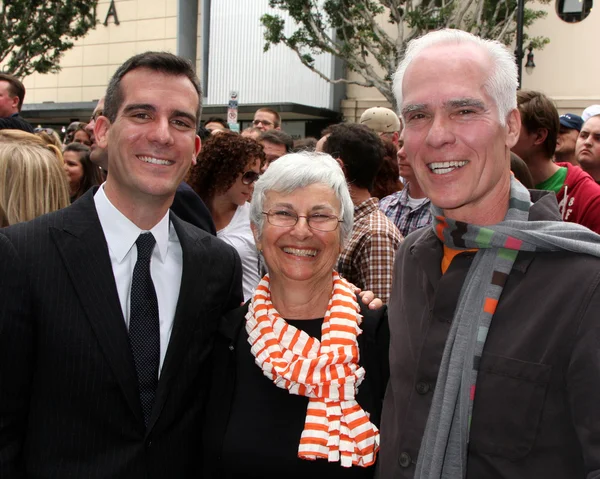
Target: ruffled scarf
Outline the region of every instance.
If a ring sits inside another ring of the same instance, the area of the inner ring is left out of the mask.
[[[309,397],[304,430],[301,435],[297,457],[312,460],[324,458],[331,462],[339,461],[343,467],[359,466],[366,467],[374,464],[379,445],[379,430],[370,422],[368,414],[360,406],[355,399],[356,392],[365,375],[365,370],[358,365],[359,355],[357,336],[362,332],[359,326],[362,320],[356,298],[349,283],[333,271],[333,292],[323,321],[321,341],[290,325],[276,311],[271,301],[269,275],[265,276],[260,282],[250,303],[246,319],[246,328],[255,362],[275,385],[293,394]]]

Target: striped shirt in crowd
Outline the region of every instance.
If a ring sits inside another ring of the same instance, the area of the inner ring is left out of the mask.
[[[406,185],[403,190],[392,194],[380,200],[379,205],[380,210],[394,223],[404,237],[413,231],[422,228],[431,224],[432,218],[430,211],[430,200],[426,198],[416,206],[411,206],[408,191],[408,185]]]

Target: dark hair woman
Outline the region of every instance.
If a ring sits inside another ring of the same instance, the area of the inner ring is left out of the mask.
[[[65,146],[63,153],[64,161],[64,168],[67,174],[69,180],[70,194],[71,202],[75,201],[87,191],[91,187],[102,183],[102,177],[100,169],[90,161],[90,148],[81,143],[74,142]]]
[[[249,299],[260,279],[259,258],[251,231],[249,217],[250,207],[249,202],[252,196],[255,181],[260,177],[261,168],[265,162],[265,155],[261,145],[254,140],[225,131],[209,138],[203,146],[196,165],[191,170],[188,182],[205,203],[211,212],[217,231],[217,236],[236,248],[242,261],[244,299]]]

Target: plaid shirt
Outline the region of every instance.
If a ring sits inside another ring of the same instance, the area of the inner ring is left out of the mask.
[[[431,224],[432,218],[430,211],[430,200],[428,199],[413,210],[408,204],[408,188],[407,186],[402,190],[392,194],[380,200],[379,205],[380,210],[397,226],[404,238],[411,232]]]
[[[339,257],[338,272],[347,280],[363,290],[369,290],[374,292],[376,297],[380,298],[384,303],[388,303],[391,286],[395,252],[399,246],[403,238],[395,226],[378,208],[377,198],[370,198],[354,208],[354,225],[351,237],[346,247]]]

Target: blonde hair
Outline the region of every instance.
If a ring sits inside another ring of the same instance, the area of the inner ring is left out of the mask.
[[[69,193],[69,184],[61,162],[57,160],[56,155],[47,147],[38,145],[28,141],[20,142],[16,141],[4,142],[0,139],[0,207],[5,213],[9,225],[30,220],[42,215],[65,207],[70,204]]]
[[[34,134],[42,139],[46,145],[53,145],[62,151],[63,147],[62,141],[61,141],[60,137],[57,132],[51,129],[46,129],[41,131],[36,131]]]
[[[52,152],[62,165],[64,161],[62,153],[62,149],[51,143],[49,143],[41,136],[20,130],[14,129],[5,129],[0,131],[0,143],[5,143],[16,142],[21,144],[26,143],[43,147]],[[50,137],[46,133],[46,136]]]

